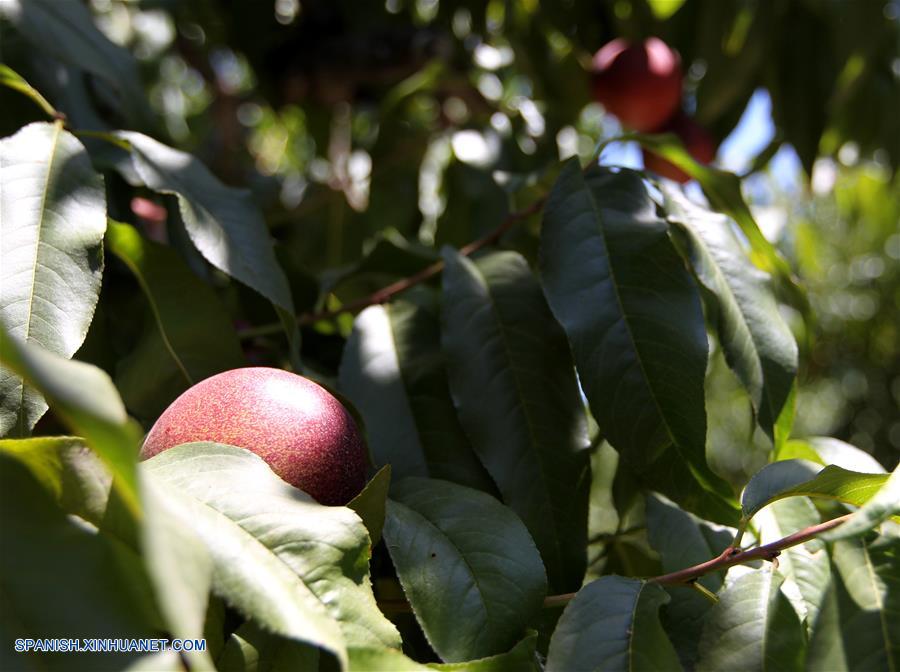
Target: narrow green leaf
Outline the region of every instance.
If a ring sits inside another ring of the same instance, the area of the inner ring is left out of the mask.
[[[575,590],[584,575],[589,471],[587,421],[565,335],[556,322],[525,259],[513,252],[500,252],[480,257],[476,263],[447,248],[443,275],[442,340],[447,359],[450,387],[461,421],[479,457],[497,485],[504,500],[523,520],[540,550],[553,591]]]
[[[450,395],[444,358],[440,345],[440,321],[431,311],[406,301],[397,301],[388,305],[369,307],[358,316],[344,352],[340,375],[342,389],[363,415],[374,460],[378,464],[390,464],[398,479],[410,476],[430,476],[493,492],[492,481],[478,460],[460,424]]]
[[[384,537],[405,593],[432,647],[445,662],[458,662],[498,654],[511,648],[540,611],[547,587],[545,573],[537,550],[525,527],[515,514],[489,495],[448,482],[431,479],[409,478],[397,483],[388,504]]]
[[[4,326],[0,321],[0,362],[22,377],[45,397],[56,414],[91,446],[109,467],[114,479],[114,486],[130,510],[135,513],[140,510],[135,464],[141,435],[140,428],[128,418],[121,400],[111,380],[102,370],[87,364],[63,358],[38,347],[21,342],[8,334]]]
[[[547,672],[567,672],[577,670],[602,670],[611,672],[666,671],[682,670],[675,651],[659,621],[659,608],[669,601],[662,587],[644,581],[616,576],[605,576],[583,587],[565,609],[550,642],[546,666]]]
[[[830,541],[861,535],[876,527],[892,516],[896,518],[900,517],[900,467],[897,467],[887,480],[874,495],[841,526],[824,535],[823,539]]]
[[[370,541],[363,523],[349,508],[321,506],[277,477],[259,457],[243,449],[208,443],[193,443],[167,450],[141,465],[179,511],[181,517],[204,541],[214,563],[213,591],[271,632],[326,648],[340,658],[346,657],[344,643],[361,646],[398,646],[398,633],[376,607],[368,572]]]
[[[0,84],[22,93],[30,98],[50,117],[55,118],[59,114],[47,100],[22,77],[11,68],[3,64],[0,64]]]
[[[582,173],[576,161],[570,161],[563,169],[545,209],[541,246],[544,288],[552,309],[569,337],[581,382],[605,438],[635,467],[644,471],[672,445],[705,488],[729,498],[730,488],[709,470],[705,460],[706,420],[704,389],[708,344],[699,293],[668,235],[668,224],[656,214],[656,207],[638,173],[625,170],[615,173],[595,166]]]
[[[351,509],[361,518],[367,529],[373,546],[377,545],[381,538],[386,514],[386,503],[392,475],[391,466],[387,465],[380,469],[366,485],[361,492],[354,497],[346,506]]]
[[[719,596],[719,601],[709,613],[699,649],[698,672],[719,672],[723,670],[753,670],[777,672],[798,672],[802,671],[806,650],[805,633],[791,604],[781,591],[782,577],[769,568],[747,572],[732,582]]]
[[[797,345],[791,332],[781,316],[767,275],[751,264],[727,217],[698,207],[675,189],[663,186],[669,221],[675,223],[685,238],[688,255],[696,276],[704,289],[711,319],[729,364],[749,393],[761,428],[774,440],[776,422],[791,393],[797,369]]]
[[[900,539],[888,537],[880,537],[868,544],[859,539],[837,540],[831,551],[833,580],[825,596],[810,639],[807,669],[843,672],[853,670],[886,670],[893,672],[900,670]]]
[[[152,599],[146,577],[136,555],[88,525],[65,515],[54,503],[25,466],[7,455],[0,454],[0,574],[0,592],[3,596],[4,649],[12,650],[12,641],[5,636],[33,638],[147,638],[159,636],[160,624],[151,607]],[[85,670],[120,669],[140,655],[136,653],[73,653],[19,654],[9,653],[10,669],[41,669],[79,672]]]
[[[83,3],[52,0],[4,0],[0,5],[0,15],[10,21],[34,47],[54,56],[64,62],[84,70],[100,78],[118,94],[116,102],[130,122],[142,125],[154,124],[149,103],[145,97],[137,62],[128,50],[111,42],[95,25],[89,9]]]
[[[155,327],[140,342],[135,352],[120,362],[116,381],[126,404],[133,412],[147,418],[154,418],[165,409],[169,402],[193,384],[222,371],[240,367],[245,363],[236,334],[225,310],[214,291],[195,276],[172,249],[142,238],[132,226],[110,220],[106,238],[109,250],[124,262],[135,276],[148,302]]]
[[[888,480],[888,474],[869,474],[850,471],[831,464],[821,470],[817,464],[797,459],[780,461],[767,465],[753,476],[742,494],[743,517],[748,520],[766,505],[785,497],[804,496],[832,499],[856,506],[861,506],[871,499]]]
[[[67,358],[72,356],[84,342],[98,299],[103,269],[102,239],[106,228],[106,200],[102,177],[94,171],[83,145],[62,127],[61,123],[32,123],[0,143],[0,298],[0,320],[14,337]],[[21,377],[0,369],[0,434],[26,435],[47,409],[46,402],[36,390],[26,386]]]

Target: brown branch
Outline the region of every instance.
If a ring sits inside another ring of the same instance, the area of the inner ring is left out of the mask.
[[[443,268],[443,261],[438,261],[413,275],[399,280],[367,296],[343,305],[337,309],[298,315],[298,325],[303,326],[322,320],[331,319],[341,314],[357,312],[369,306],[385,303],[397,295],[439,274]],[[509,214],[500,225],[483,237],[468,244],[460,249],[461,255],[468,256],[496,242],[518,222],[540,211],[547,198],[540,198],[524,209]]]
[[[649,581],[663,585],[686,585],[709,573],[726,569],[732,566],[758,560],[774,561],[782,550],[807,542],[821,534],[838,526],[847,520],[853,514],[849,514],[806,528],[774,542],[743,551],[734,547],[729,547],[716,558],[700,564],[671,573],[649,579]]]
[[[691,585],[704,575],[737,565],[759,560],[776,562],[782,550],[807,542],[845,522],[852,514],[842,516],[801,530],[769,544],[742,551],[734,547],[730,547],[717,557],[703,563],[667,574],[646,579],[646,581],[668,586]],[[407,613],[412,610],[407,600],[378,600],[379,607],[387,613]],[[543,603],[544,608],[564,607],[575,597],[577,592],[546,596]]]

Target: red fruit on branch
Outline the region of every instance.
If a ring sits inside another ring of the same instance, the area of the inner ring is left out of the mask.
[[[690,155],[699,163],[707,164],[713,161],[716,155],[716,144],[712,136],[701,126],[686,114],[679,112],[673,119],[657,132],[664,133],[673,133],[678,136]],[[645,169],[659,175],[681,183],[686,183],[691,179],[689,175],[667,160],[647,149],[642,150]]]
[[[241,447],[256,453],[284,480],[307,493],[323,505],[344,505],[364,487],[367,467],[367,450],[353,419],[340,401],[319,385],[303,377],[279,369],[252,367],[224,372],[198,383],[179,396],[161,415],[145,439],[141,452],[141,459],[146,459],[182,443],[208,441]]]
[[[640,43],[631,43],[624,39],[618,38],[608,43],[597,52],[593,59],[592,86],[594,98],[625,125],[640,132],[650,132],[657,129],[676,113],[680,105],[683,80],[679,55],[658,38],[652,37]]]

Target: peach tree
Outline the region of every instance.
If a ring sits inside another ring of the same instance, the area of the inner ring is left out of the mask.
[[[900,662],[900,477],[868,453],[836,439],[796,432],[798,375],[814,314],[794,267],[760,230],[739,176],[696,161],[673,133],[620,133],[591,98],[590,55],[605,39],[659,35],[680,50],[686,79],[684,105],[719,141],[731,131],[758,85],[770,90],[777,131],[753,171],[789,141],[809,173],[817,156],[846,142],[895,166],[896,119],[873,116],[885,84],[896,86],[896,16],[862,2],[852,10],[795,1],[734,9],[702,2],[571,2],[545,8],[528,2],[296,3],[202,2],[81,3],[75,0],[0,0],[0,535],[0,667],[4,670],[732,670],[896,669]],[[338,396],[365,435],[370,461],[365,487],[343,506],[326,506],[281,479],[250,447],[196,440],[138,461],[145,433],[179,394],[216,374],[248,365],[285,369],[312,379]],[[635,142],[694,181],[686,186],[605,159],[609,142]],[[205,640],[182,651],[54,651],[54,640]],[[731,381],[727,400],[716,381]]]

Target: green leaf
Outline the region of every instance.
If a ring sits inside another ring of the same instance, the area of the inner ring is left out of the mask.
[[[832,670],[839,672],[854,670],[900,670],[900,539],[882,536],[867,545],[858,539],[841,540],[835,543],[831,551],[833,580],[825,596],[810,639],[807,670]]]
[[[108,466],[114,478],[114,486],[129,509],[134,513],[140,510],[135,464],[141,435],[140,428],[128,418],[121,400],[111,380],[102,370],[87,364],[67,359],[9,336],[4,326],[0,321],[0,361],[7,367],[21,376],[45,397],[56,414],[91,446]]]
[[[553,589],[560,592],[577,588],[584,574],[589,482],[590,474],[586,414],[581,400],[565,336],[549,310],[535,278],[522,257],[514,252],[495,252],[474,262],[446,248],[444,254],[442,336],[453,397],[462,423],[478,455],[500,490],[504,501],[522,518],[539,548]]]
[[[345,350],[340,372],[341,388],[363,415],[375,464],[390,464],[398,479],[410,476],[430,476],[493,492],[492,481],[478,460],[461,426],[450,396],[444,358],[440,345],[440,322],[431,311],[406,301],[397,301],[388,305],[369,307],[357,317]]]
[[[216,667],[219,672],[273,672],[293,670],[297,672],[319,669],[319,650],[306,644],[302,644],[267,632],[251,621],[242,625],[234,632],[229,635],[222,653],[216,661]]]
[[[428,672],[431,668],[416,662],[405,656],[399,651],[391,649],[382,649],[363,647],[352,647],[348,649],[349,659],[348,672]]]
[[[684,236],[688,257],[707,298],[708,315],[717,333],[728,363],[749,393],[761,428],[774,440],[776,422],[791,393],[797,369],[797,346],[791,331],[780,315],[777,303],[769,285],[769,277],[751,264],[727,217],[695,206],[676,189],[663,186],[669,221],[675,223]]]
[[[152,600],[146,578],[136,556],[117,542],[97,532],[91,526],[64,515],[24,465],[6,455],[0,454],[0,569],[0,591],[3,595],[3,613],[4,649],[12,649],[12,641],[5,636],[33,638],[146,638],[159,636],[159,623],[150,606]],[[3,669],[37,669],[58,670],[119,669],[139,655],[132,653],[58,653],[36,654],[10,654],[11,666]]]
[[[734,174],[701,164],[695,161],[674,134],[642,135],[629,136],[678,167],[691,177],[697,179],[713,209],[731,217],[740,228],[752,248],[751,260],[764,271],[779,279],[782,288],[789,293],[792,303],[804,312],[808,310],[808,302],[804,290],[798,286],[789,264],[770,241],[764,236],[743,196],[741,179]]]
[[[659,554],[663,572],[669,573],[702,563],[720,555],[734,538],[734,530],[706,522],[681,509],[671,502],[657,495],[649,495],[646,504],[647,531],[650,544]],[[696,661],[697,649],[705,619],[712,605],[709,599],[694,589],[685,587],[668,587],[667,591],[671,599],[662,614],[662,622],[678,653],[682,664],[692,669]],[[723,577],[720,573],[709,573],[698,580],[709,591],[716,592],[722,587]]]
[[[458,662],[497,654],[510,649],[540,612],[547,586],[545,573],[537,550],[525,527],[513,512],[486,494],[448,482],[431,479],[409,478],[397,483],[388,504],[384,537],[403,589],[432,647],[445,662]]]
[[[508,652],[484,658],[458,663],[430,663],[425,667],[436,670],[468,672],[541,672],[536,658],[537,632],[532,632]]]
[[[779,499],[796,496],[805,496],[832,499],[856,506],[861,506],[874,496],[888,479],[887,474],[869,474],[850,471],[834,465],[819,469],[819,465],[803,460],[784,460],[767,465],[753,476],[742,494],[743,517],[748,520],[765,506]]]
[[[37,438],[0,440],[0,452],[15,458],[29,469],[32,475],[53,498],[63,511],[76,515],[99,527],[102,523],[107,507],[112,480],[109,472],[94,452],[78,437],[41,437]]]
[[[209,553],[191,526],[191,521],[184,518],[184,510],[178,506],[178,501],[169,500],[165,489],[159,487],[149,479],[144,478],[141,485],[144,504],[144,516],[140,524],[140,548],[149,577],[154,587],[157,603],[173,636],[185,639],[200,639],[204,637],[204,625],[213,572],[213,564]],[[183,653],[193,670],[215,670],[212,660],[207,651],[189,651]]]
[[[656,214],[656,207],[638,173],[625,170],[615,173],[595,166],[582,173],[576,161],[566,163],[545,208],[541,247],[544,289],[554,313],[568,334],[581,382],[594,415],[606,439],[635,467],[644,471],[672,445],[705,487],[729,497],[730,489],[705,465],[706,423],[704,382],[708,353],[706,330],[698,291],[669,238],[667,223]]]
[[[0,84],[22,93],[30,98],[50,117],[57,117],[59,114],[47,100],[23,78],[16,72],[4,64],[0,64]]]
[[[111,42],[95,25],[88,7],[78,2],[60,2],[56,0],[4,0],[0,5],[0,16],[7,18],[27,40],[38,49],[98,77],[117,94],[115,103],[130,122],[146,125],[153,125],[153,117],[149,103],[145,96],[137,63],[128,50]]]
[[[824,593],[831,579],[829,558],[823,543],[817,540],[812,540],[803,544],[783,550],[778,557],[778,571],[785,579],[780,589],[790,601],[799,617],[807,629],[811,628],[819,611]],[[805,497],[796,497],[777,501],[760,511],[753,519],[760,544],[772,543],[798,531],[821,522],[821,517],[810,499]]]
[[[656,670],[668,672],[681,669],[676,653],[659,621],[659,608],[669,600],[662,587],[644,581],[616,576],[605,576],[583,587],[565,609],[550,642],[546,668],[548,672],[567,672],[573,670],[602,670],[612,672],[627,671],[631,672]]]
[[[300,336],[293,316],[293,301],[287,280],[275,256],[273,244],[261,214],[251,198],[249,192],[225,186],[194,156],[176,150],[140,133],[123,131],[116,134],[131,145],[130,164],[117,166],[126,179],[139,179],[140,183],[158,192],[176,195],[181,217],[191,241],[208,262],[217,268],[255,290],[272,302],[294,349]]]
[[[125,402],[132,411],[146,418],[155,418],[164,410],[170,401],[193,384],[222,371],[240,367],[245,363],[238,340],[227,313],[213,290],[194,275],[171,248],[146,240],[131,226],[110,220],[106,239],[109,250],[124,262],[135,276],[148,302],[155,326],[140,342],[135,352],[120,362],[117,377],[117,383]]]
[[[102,177],[94,171],[83,145],[60,124],[32,123],[11,137],[0,141],[0,219],[4,223],[0,237],[0,283],[3,289],[0,320],[13,336],[67,358],[72,356],[82,344],[89,328],[99,296],[103,267],[102,239],[106,228],[106,201]],[[26,435],[47,409],[46,402],[37,391],[25,385],[21,378],[4,369],[0,373],[0,434]]]
[[[210,581],[210,562],[207,552],[187,526],[182,524],[152,483],[142,482],[143,516],[140,525],[132,516],[116,517],[115,507],[110,505],[111,476],[93,452],[78,437],[44,437],[18,440],[0,440],[0,451],[19,460],[54,498],[64,512],[76,515],[96,526],[104,533],[130,545],[136,559],[140,553],[158,605],[171,635],[181,638],[202,638]],[[205,651],[184,652],[195,670],[213,670],[212,660]]]
[[[271,632],[325,648],[341,658],[346,656],[344,641],[351,645],[399,646],[398,633],[376,608],[368,576],[369,537],[360,519],[349,508],[321,506],[277,477],[259,457],[243,449],[209,443],[194,443],[170,449],[145,462],[143,466],[155,484],[165,489],[166,496],[180,511],[180,516],[204,541],[214,563],[213,591]]]
[[[887,480],[875,494],[841,526],[823,535],[823,539],[831,541],[860,535],[876,527],[886,520],[891,517],[900,518],[900,467],[897,467]]]
[[[132,132],[119,132],[118,136],[131,144],[133,166],[144,185],[156,191],[176,196],[181,214],[192,242],[211,264],[257,291],[278,306],[289,311],[293,309],[290,291],[286,278],[277,263],[270,238],[261,214],[247,192],[225,186],[196,157],[171,148],[147,136]]]
[[[698,672],[718,672],[722,670],[754,670],[778,672],[802,671],[806,650],[805,634],[795,611],[780,589],[784,578],[769,568],[747,572],[732,582],[719,596],[719,601],[709,613],[699,649]]]
[[[776,460],[803,459],[826,465],[832,464],[848,470],[867,473],[885,473],[884,467],[868,453],[847,443],[831,437],[808,437],[799,439],[793,439],[785,443],[778,451],[775,456]]]
[[[380,469],[366,485],[361,492],[354,497],[346,506],[351,509],[361,518],[367,529],[373,546],[377,545],[381,539],[386,513],[386,503],[391,480],[391,465],[386,465]]]

